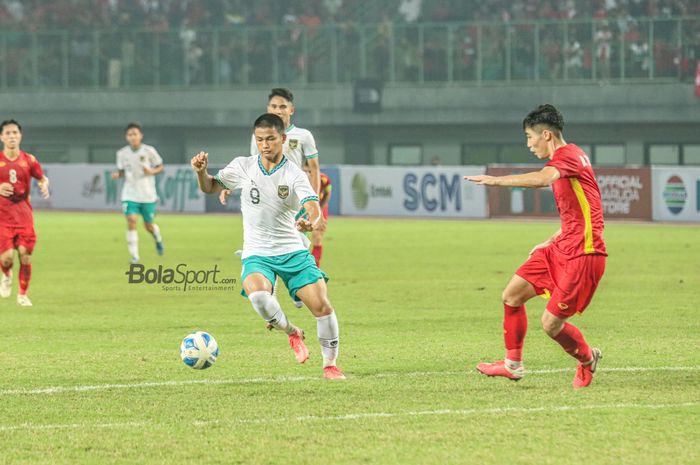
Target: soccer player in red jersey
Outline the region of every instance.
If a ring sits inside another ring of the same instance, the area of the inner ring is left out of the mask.
[[[319,201],[324,219],[327,221],[329,216],[328,205],[332,192],[332,185],[329,177],[324,173],[320,171],[320,184]],[[321,231],[314,230],[312,233],[311,240],[312,248],[311,252],[315,259],[316,265],[319,268],[323,251],[323,238],[325,230]],[[313,173],[311,168],[308,163],[304,163],[303,169],[306,172],[310,179],[312,179]]]
[[[589,386],[601,355],[601,351],[588,345],[579,329],[566,321],[571,317],[586,310],[604,272],[607,253],[603,236],[604,223],[599,188],[588,156],[576,145],[567,143],[562,136],[564,122],[561,114],[553,105],[545,104],[529,113],[523,123],[529,149],[538,159],[550,159],[541,171],[523,174],[496,177],[484,175],[464,177],[469,180],[481,185],[537,188],[551,186],[561,219],[561,228],[549,239],[533,248],[528,259],[516,272],[503,292],[504,318],[505,360],[479,364],[477,370],[489,376],[501,376],[517,381],[525,375],[522,359],[523,344],[527,328],[525,302],[537,295],[551,297],[541,318],[544,331],[579,362],[573,382],[574,389]]]
[[[0,154],[0,267],[2,271],[0,278],[0,297],[6,298],[10,296],[14,250],[18,252],[20,262],[18,304],[24,306],[32,306],[31,302],[27,296],[27,291],[31,277],[31,256],[36,240],[34,228],[32,208],[29,197],[32,177],[37,180],[43,198],[49,198],[49,180],[43,173],[41,166],[34,156],[21,150],[22,131],[19,123],[14,120],[7,120],[0,123],[0,139],[3,144],[3,150]]]

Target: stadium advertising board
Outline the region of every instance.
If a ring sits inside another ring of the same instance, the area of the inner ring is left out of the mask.
[[[340,166],[340,211],[342,215],[410,216],[457,217],[486,218],[486,190],[482,187],[462,180],[463,175],[484,174],[484,167],[388,167],[366,166]]]
[[[604,168],[596,167],[595,171],[600,190],[605,218],[620,218],[646,220],[651,220],[652,216],[651,195],[652,190],[651,173],[650,168]]]
[[[650,168],[610,168],[596,167],[595,172],[600,189],[605,218],[610,218],[644,220],[651,220],[652,216],[651,199],[652,185]],[[554,217],[558,216],[551,188],[535,189],[489,187],[489,216],[496,217],[521,216],[526,217]],[[487,174],[497,176],[522,173],[539,170],[540,166],[515,166],[514,167],[492,166],[488,167]]]
[[[116,181],[111,179],[111,174],[116,168],[111,164],[44,164],[43,168],[51,182],[51,198],[45,201],[37,194],[32,195],[32,204],[38,208],[105,210],[121,210],[120,194],[123,180]],[[199,191],[196,178],[189,165],[166,165],[164,172],[156,177],[156,186],[159,197],[158,211],[185,212],[203,212],[205,208],[204,194]],[[33,192],[39,192],[34,181]]]
[[[700,221],[700,167],[652,167],[653,191],[653,219],[657,221]]]
[[[521,216],[526,217],[554,217],[558,216],[552,192],[549,188],[538,189],[508,188],[488,186],[488,195],[489,217]],[[495,166],[489,166],[485,173],[492,176],[503,176],[513,174],[519,174],[539,170],[540,166],[533,165],[529,166],[511,166],[507,167]]]

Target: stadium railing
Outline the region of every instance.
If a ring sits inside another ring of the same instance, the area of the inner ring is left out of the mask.
[[[276,84],[280,83],[297,87],[350,83],[362,78],[378,79],[386,83],[453,83],[461,85],[502,85],[550,83],[572,84],[596,81],[628,82],[691,81],[695,76],[695,68],[700,57],[700,17],[645,18],[609,20],[582,20],[398,24],[389,21],[360,25],[347,23],[313,28],[295,25],[269,27],[243,26],[215,29],[186,29],[165,31],[127,30],[0,32],[0,89],[54,89],[91,88],[95,89],[224,88]]]

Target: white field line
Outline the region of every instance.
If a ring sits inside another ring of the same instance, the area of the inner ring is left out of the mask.
[[[111,390],[138,389],[195,385],[236,385],[274,383],[283,383],[305,381],[322,381],[320,376],[289,376],[225,379],[205,379],[161,381],[69,386],[57,386],[42,388],[0,390],[0,396],[23,395],[37,395]],[[476,371],[466,369],[462,371],[424,371],[400,373],[380,373],[351,376],[351,379],[408,378],[435,376],[460,376],[476,374]],[[661,366],[657,367],[618,367],[600,368],[599,372],[644,372],[667,371],[700,371],[700,366]],[[551,369],[528,370],[526,374],[549,374],[573,372],[573,368],[559,368]]]
[[[467,416],[482,415],[529,414],[602,410],[620,410],[624,409],[647,410],[656,410],[700,407],[700,402],[686,402],[684,403],[644,404],[630,403],[558,406],[526,407],[509,407],[457,409],[447,409],[395,412],[361,412],[338,415],[316,416],[312,415],[280,418],[256,419],[247,419],[227,421],[214,420],[208,421],[192,421],[192,426],[199,427],[213,425],[228,426],[279,423],[322,421],[320,422],[361,420],[365,419],[434,416]],[[0,432],[26,430],[93,429],[97,428],[112,429],[119,428],[170,427],[169,423],[154,423],[142,421],[138,422],[40,424],[0,425]]]
[[[578,411],[616,409],[640,409],[649,410],[696,407],[700,406],[700,402],[683,402],[685,403],[645,404],[628,403],[610,404],[586,405],[527,407],[508,407],[457,409],[447,409],[399,412],[363,412],[339,415],[321,416],[310,415],[279,419],[271,419],[241,420],[236,423],[264,423],[281,421],[285,422],[294,421],[304,422],[309,421],[336,421],[355,420],[375,418],[391,418],[411,416],[429,416],[452,415],[461,416],[476,415],[507,414],[511,413],[520,414],[547,413]],[[207,422],[199,422],[200,426]]]
[[[132,422],[121,422],[99,423],[82,423],[60,424],[35,424],[27,423],[16,425],[0,425],[0,432],[24,430],[43,430],[66,429],[79,429],[86,428],[107,429],[133,427],[143,427],[148,423],[141,421],[134,421]]]

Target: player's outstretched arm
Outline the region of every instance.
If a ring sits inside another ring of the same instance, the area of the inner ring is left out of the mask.
[[[464,176],[464,179],[480,185],[497,186],[534,188],[547,187],[560,178],[560,173],[556,168],[549,166],[545,166],[542,170],[534,172],[514,175],[500,176],[477,175],[475,176]]]
[[[197,176],[198,184],[202,192],[209,194],[219,192],[223,189],[216,181],[214,177],[210,176],[207,172],[208,160],[208,153],[204,152],[200,152],[191,159],[191,165]]]
[[[317,230],[318,231],[325,231],[326,227],[326,222],[322,214],[320,205],[317,200],[308,200],[302,205],[308,214],[308,219],[300,218],[296,221],[296,226],[299,231],[305,232]]]
[[[49,179],[45,176],[43,176],[38,182],[38,184],[42,198],[47,199],[48,199],[50,195],[49,188]]]
[[[154,176],[160,173],[164,170],[164,164],[161,164],[153,168],[144,167],[143,170],[145,175],[149,175]]]

